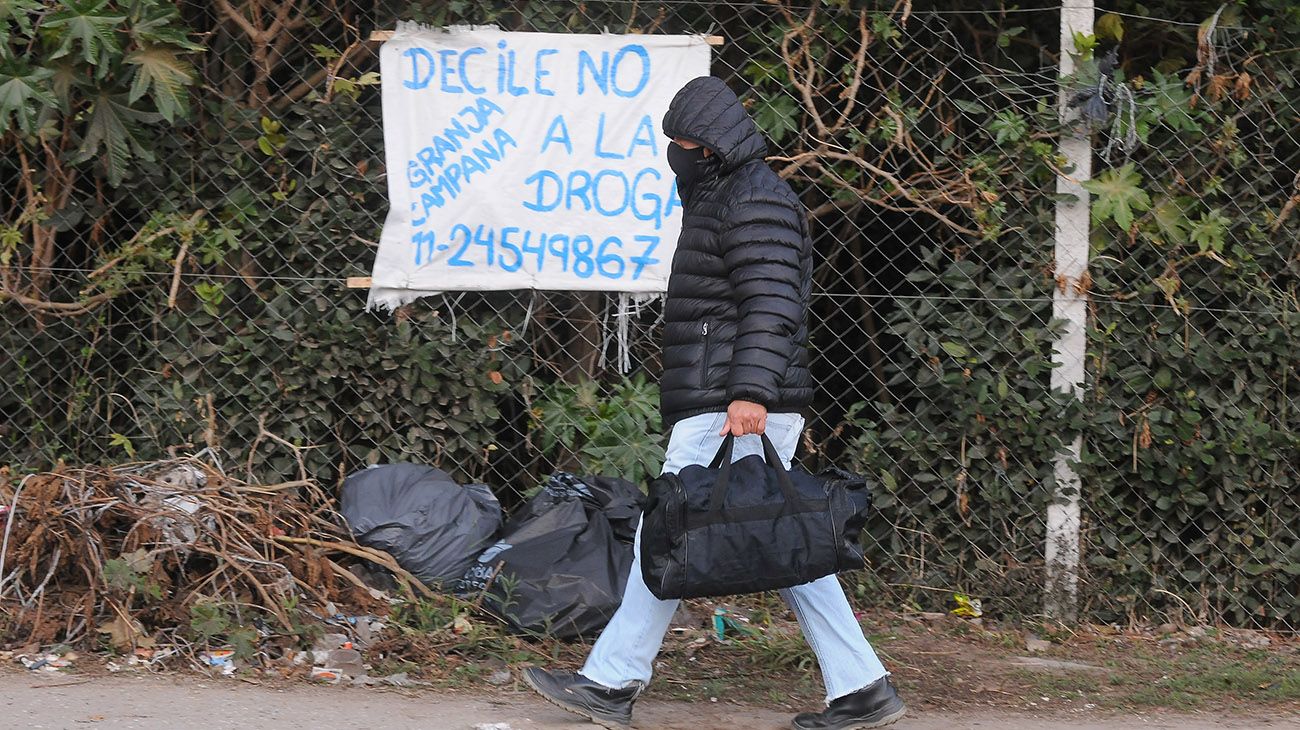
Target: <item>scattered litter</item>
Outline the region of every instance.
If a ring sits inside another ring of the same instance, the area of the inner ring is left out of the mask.
[[[355,632],[355,642],[359,648],[365,648],[385,629],[385,625],[378,617],[371,615],[363,615],[347,616],[338,612],[334,604],[330,603],[325,606],[325,614],[315,616],[327,624],[344,628]],[[331,649],[340,647],[350,639],[347,634],[329,633],[316,643],[316,649]],[[386,596],[376,596],[381,600],[388,600]],[[324,646],[331,643],[331,646]]]
[[[177,496],[164,499],[162,503],[188,515],[192,515],[202,508],[203,503],[194,497],[186,496]]]
[[[75,653],[69,652],[62,655],[55,653],[48,653],[33,655],[24,654],[17,656],[17,660],[29,671],[35,671],[56,672],[72,665],[78,657]]]
[[[173,488],[190,490],[207,486],[207,474],[191,464],[180,464],[156,477],[156,481]]]
[[[169,658],[179,655],[180,651],[174,647],[169,647],[164,649],[137,648],[131,656],[127,658],[127,667],[133,669],[139,667],[151,668],[160,665]]]
[[[350,643],[347,635],[336,633],[325,633],[313,644],[313,651],[323,651],[327,652],[341,648],[347,648]]]
[[[321,667],[313,667],[310,674],[310,679],[316,681],[328,684],[339,684],[342,679],[342,673],[336,669]]]
[[[964,594],[953,594],[953,599],[957,603],[957,607],[950,612],[954,615],[965,618],[980,618],[983,614],[981,601],[976,598],[972,598]]]
[[[713,622],[714,638],[719,641],[725,641],[728,629],[734,634],[739,634],[743,636],[751,636],[759,633],[754,627],[750,626],[750,619],[729,607],[718,606],[713,611]]]
[[[366,672],[360,652],[351,648],[340,648],[329,651],[326,664],[331,670],[339,672],[349,677],[362,677]]]
[[[235,652],[233,650],[213,650],[200,655],[200,659],[207,665],[212,667],[219,668],[224,676],[231,676],[236,672],[236,667],[233,660]]]

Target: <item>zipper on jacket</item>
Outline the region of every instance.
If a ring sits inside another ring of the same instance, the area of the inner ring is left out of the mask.
[[[709,350],[709,322],[705,321],[702,325],[703,347],[703,352],[701,358],[700,375],[701,373],[701,387],[707,387]]]

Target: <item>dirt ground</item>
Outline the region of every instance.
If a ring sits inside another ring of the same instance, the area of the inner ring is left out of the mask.
[[[236,679],[199,680],[191,677],[47,675],[0,670],[0,726],[27,730],[228,727],[289,729],[370,728],[377,730],[472,730],[480,724],[506,723],[512,730],[576,730],[589,727],[527,693],[507,688],[482,692],[326,687],[301,684],[255,685]],[[948,730],[954,728],[998,728],[1004,730],[1128,730],[1132,728],[1203,730],[1214,728],[1300,730],[1300,714],[1270,714],[1225,718],[1217,713],[1173,714],[1155,712],[1114,715],[1078,707],[1039,713],[977,709],[967,712],[922,710],[896,725],[901,730]],[[719,702],[686,703],[646,697],[637,707],[637,729],[698,730],[705,728],[788,728],[789,713]]]

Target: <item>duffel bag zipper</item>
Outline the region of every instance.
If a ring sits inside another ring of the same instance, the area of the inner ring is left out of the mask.
[[[707,387],[708,381],[709,334],[709,322],[705,321],[702,325],[703,351],[700,361],[700,373],[701,377],[700,381],[702,387]]]

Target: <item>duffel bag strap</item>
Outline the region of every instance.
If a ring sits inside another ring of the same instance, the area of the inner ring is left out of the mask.
[[[794,488],[788,472],[785,468],[782,460],[774,445],[764,432],[762,439],[766,461],[769,467],[776,472],[779,485],[788,503],[792,505],[803,501]]]
[[[713,459],[708,465],[708,469],[716,469],[725,464],[730,464],[734,450],[735,435],[728,433],[724,439]]]
[[[719,470],[710,498],[710,511],[719,512],[723,509],[725,496],[728,490],[735,436],[728,434],[709,468]],[[781,457],[767,435],[761,435],[766,463],[776,473],[778,484],[788,504],[794,506],[804,502],[793,487],[788,471],[784,467]]]

